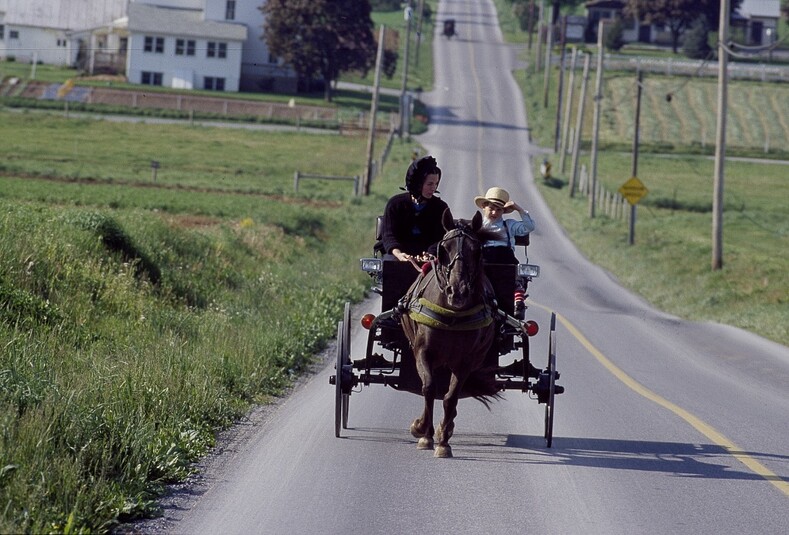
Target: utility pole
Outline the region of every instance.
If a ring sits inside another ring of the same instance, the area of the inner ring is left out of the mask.
[[[412,13],[413,11],[410,5],[410,0],[409,1],[404,10],[404,17],[406,21],[406,33],[403,70],[402,83],[400,99],[400,121],[398,133],[398,137],[402,138],[405,121],[405,115],[408,111],[406,101],[407,80],[408,72],[409,52],[411,25]]]
[[[560,55],[560,68],[558,85],[557,98],[556,123],[555,128],[555,141],[554,152],[558,152],[560,148],[561,121],[562,117],[561,111],[563,94],[563,87],[565,72],[565,67],[566,45],[565,41],[566,27],[566,16],[562,18],[561,30]]]
[[[544,11],[544,4],[545,0],[540,0],[539,12],[538,13],[537,36],[537,46],[535,56],[535,74],[539,72],[542,68],[542,34]]]
[[[572,160],[572,171],[569,188],[569,194],[571,198],[574,197],[578,171],[578,162],[580,150],[580,143],[582,135],[584,113],[591,58],[590,54],[584,53],[584,65],[583,69],[581,93],[578,106],[576,122],[576,131],[574,139],[573,155]]]
[[[553,41],[553,24],[552,17],[549,16],[548,22],[546,25],[546,47],[545,56],[544,79],[544,108],[548,108],[548,101],[550,81],[551,60]]]
[[[380,81],[380,75],[383,56],[385,33],[385,26],[381,25],[379,33],[378,46],[371,108],[370,117],[370,130],[368,140],[366,170],[362,186],[362,191],[364,196],[369,195],[370,183],[372,179],[373,159],[376,124],[376,119],[378,104],[378,97]]]
[[[722,248],[723,231],[722,227],[723,213],[724,171],[725,159],[726,127],[727,99],[727,75],[728,53],[726,49],[726,42],[728,38],[729,18],[730,11],[729,6],[729,0],[721,0],[720,7],[718,50],[719,68],[716,143],[714,174],[712,227],[712,253],[711,266],[713,270],[719,270],[723,267]]]
[[[527,27],[528,35],[528,51],[531,51],[532,47],[532,38],[534,22],[534,11],[535,9],[534,0],[530,0],[529,5],[528,23]]]
[[[417,41],[415,59],[415,68],[419,68],[419,61],[422,30],[424,9],[424,0],[419,0],[418,9],[418,20],[416,32],[417,36]]]
[[[589,216],[589,218],[595,218],[596,200],[597,172],[598,143],[601,108],[601,104],[603,97],[602,91],[603,79],[603,60],[604,54],[603,45],[604,41],[603,37],[606,19],[600,19],[598,26],[598,56],[596,80],[596,89],[594,99],[593,132],[591,155],[590,174]]]
[[[575,72],[577,63],[578,51],[577,47],[572,47],[569,84],[568,93],[566,100],[566,105],[564,117],[561,146],[560,163],[560,172],[562,175],[565,171],[565,167],[569,131],[569,127],[571,120],[572,102],[574,94],[575,76]]]
[[[637,88],[635,114],[634,134],[633,139],[633,149],[631,172],[631,177],[637,177],[639,148],[640,117],[643,73],[638,69],[637,76]],[[637,215],[637,207],[635,203],[632,203],[631,206],[629,232],[629,246],[634,244],[636,213]]]

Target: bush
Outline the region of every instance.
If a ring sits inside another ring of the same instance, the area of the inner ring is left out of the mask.
[[[682,49],[685,56],[692,59],[706,59],[710,57],[712,50],[709,44],[709,25],[705,17],[699,17],[690,28],[683,36]]]
[[[624,46],[623,31],[623,27],[621,19],[617,19],[615,23],[604,33],[603,43],[605,48],[612,51],[619,51]]]

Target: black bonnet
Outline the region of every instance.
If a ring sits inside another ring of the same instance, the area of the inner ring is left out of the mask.
[[[416,160],[409,166],[405,176],[405,189],[412,195],[417,198],[421,197],[422,186],[427,175],[432,174],[437,174],[440,181],[441,175],[441,170],[437,165],[436,159],[431,156],[425,156]]]

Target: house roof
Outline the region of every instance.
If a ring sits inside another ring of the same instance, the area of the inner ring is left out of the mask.
[[[0,0],[0,12],[5,12],[4,21],[5,25],[27,26],[68,30],[78,30],[100,26],[125,15],[129,0]]]
[[[247,27],[243,24],[204,20],[202,10],[161,7],[133,2],[128,7],[128,28],[130,32],[166,35],[174,35],[242,41],[247,39]]]
[[[780,18],[781,14],[780,7],[780,0],[742,0],[741,7],[737,10],[740,14],[748,18],[760,17],[761,18]]]

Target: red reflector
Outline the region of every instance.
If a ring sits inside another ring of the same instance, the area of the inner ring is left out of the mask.
[[[526,334],[531,337],[536,335],[539,331],[539,327],[537,323],[533,320],[529,320],[524,324],[523,329]]]
[[[376,317],[375,315],[371,314],[365,314],[361,319],[361,323],[364,328],[368,330],[370,329]]]

